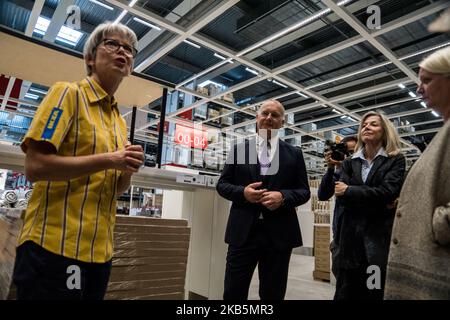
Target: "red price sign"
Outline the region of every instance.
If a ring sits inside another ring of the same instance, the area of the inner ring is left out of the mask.
[[[200,130],[183,126],[177,124],[176,126],[175,135],[174,140],[175,138],[175,143],[184,145],[192,148],[201,149],[206,149],[208,145],[208,136],[207,131]]]

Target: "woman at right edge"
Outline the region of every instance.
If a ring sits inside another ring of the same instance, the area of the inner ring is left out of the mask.
[[[420,83],[417,92],[422,95],[428,106],[434,109],[442,115],[444,124],[409,172],[400,196],[393,229],[389,255],[385,294],[385,299],[450,299],[450,120],[450,47],[435,52],[420,63],[419,77]]]

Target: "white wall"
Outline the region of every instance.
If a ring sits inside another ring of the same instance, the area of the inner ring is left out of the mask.
[[[303,247],[313,248],[314,220],[314,215],[311,209],[311,199],[308,202],[301,206],[297,207],[297,214],[301,230],[303,243]],[[311,188],[311,194],[318,191]]]
[[[184,193],[190,193],[186,192],[177,190],[163,190],[162,213],[161,218],[168,219],[183,219],[183,199]]]

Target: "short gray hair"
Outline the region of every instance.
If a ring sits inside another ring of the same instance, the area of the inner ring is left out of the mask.
[[[96,49],[103,39],[105,39],[108,35],[119,34],[129,40],[131,45],[136,49],[138,45],[137,37],[133,30],[126,26],[120,23],[114,23],[108,21],[97,26],[86,41],[84,46],[83,53],[85,58],[95,58]],[[92,75],[92,69],[85,61],[85,65],[88,76]]]
[[[450,47],[446,47],[448,48],[441,49],[435,52],[427,57],[421,62],[420,62],[419,66],[429,72],[437,74],[450,74]]]

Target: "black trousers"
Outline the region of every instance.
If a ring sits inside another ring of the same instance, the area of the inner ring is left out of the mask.
[[[350,269],[336,268],[334,272],[336,279],[336,288],[334,300],[383,300],[386,271],[381,269],[380,270],[380,289],[375,288],[371,289],[368,288],[367,281],[372,274],[368,274],[367,270],[369,263],[363,265],[358,268]]]
[[[102,300],[106,291],[112,265],[111,261],[104,263],[87,263],[61,256],[48,251],[31,241],[27,241],[17,248],[13,277],[13,281],[17,288],[17,300]]]
[[[256,265],[258,265],[259,283],[259,295],[262,300],[283,300],[285,295],[287,283],[289,263],[292,249],[289,249],[281,251],[276,249],[267,234],[263,219],[258,219],[251,231],[248,239],[244,245],[238,246],[229,245],[227,254],[224,287],[224,292],[223,296],[224,300],[247,300],[251,281]]]

